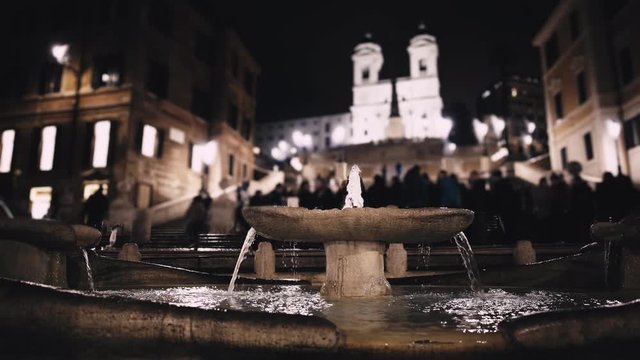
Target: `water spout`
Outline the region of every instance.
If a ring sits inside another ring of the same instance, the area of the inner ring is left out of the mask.
[[[347,194],[345,199],[345,203],[342,209],[351,208],[360,208],[364,207],[364,200],[362,196],[362,192],[360,175],[360,170],[358,165],[353,165],[349,174],[347,188]]]
[[[229,294],[234,291],[235,284],[238,274],[240,266],[256,237],[256,231],[252,226],[249,230],[246,236],[242,247],[237,261],[235,267],[228,289]]]
[[[87,277],[91,292],[95,290],[95,287],[91,268],[88,256],[88,253],[86,249],[82,249],[83,256],[85,261]]]
[[[463,232],[461,232],[454,236],[454,240],[462,258],[465,267],[470,281],[470,286],[473,291],[480,290],[481,286],[479,275],[479,270],[470,245],[466,236]]]

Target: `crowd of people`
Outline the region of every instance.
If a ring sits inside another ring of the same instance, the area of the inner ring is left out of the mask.
[[[639,195],[628,176],[604,173],[602,182],[597,184],[594,190],[581,176],[581,165],[573,161],[568,167],[568,182],[562,174],[555,173],[541,179],[537,185],[532,185],[509,172],[505,175],[499,170],[493,171],[488,178],[482,176],[476,171],[472,171],[466,183],[461,182],[455,174],[441,171],[434,180],[417,165],[409,169],[402,178],[394,176],[388,184],[383,175],[375,175],[372,184],[363,191],[366,207],[382,207],[391,206],[401,208],[439,207],[466,208],[475,211],[475,220],[466,232],[472,243],[479,244],[512,243],[521,239],[545,242],[590,243],[589,226],[596,221],[618,221],[640,205]],[[337,186],[333,176],[323,177],[318,176],[311,187],[310,181],[303,181],[296,190],[287,190],[281,183],[269,194],[256,193],[249,199],[249,205],[287,205],[287,197],[297,196],[300,207],[311,209],[329,209],[342,207],[346,193],[346,181]]]

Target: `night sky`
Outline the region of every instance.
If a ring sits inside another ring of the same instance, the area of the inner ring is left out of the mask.
[[[493,0],[477,1],[449,0],[445,1],[386,1],[379,4],[372,2],[298,2],[290,4],[265,1],[249,5],[246,1],[229,7],[229,20],[237,29],[262,67],[262,74],[259,80],[257,121],[264,122],[300,117],[344,112],[348,112],[352,101],[352,68],[351,55],[354,47],[368,30],[382,47],[384,62],[381,78],[409,76],[409,66],[406,48],[419,23],[424,20],[428,32],[436,36],[439,44],[439,70],[442,96],[446,107],[455,102],[463,102],[475,114],[475,102],[481,91],[500,77],[500,64],[506,64],[505,71],[538,76],[540,72],[539,54],[531,44],[533,38],[558,1],[550,0],[506,1]]]

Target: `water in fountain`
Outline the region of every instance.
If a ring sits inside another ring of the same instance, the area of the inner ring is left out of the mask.
[[[85,261],[87,276],[88,281],[90,288],[91,292],[95,290],[95,287],[92,273],[92,269],[91,269],[87,250],[83,249],[82,250],[83,256]]]
[[[462,258],[465,267],[470,281],[470,286],[473,291],[479,290],[481,286],[478,267],[476,262],[470,245],[466,236],[463,232],[461,232],[454,236],[454,240]]]
[[[608,275],[609,269],[610,257],[613,241],[609,240],[605,240],[604,243],[604,278],[605,288],[608,288],[608,280],[609,276]]]
[[[419,243],[418,245],[419,259],[417,264],[415,270],[419,270],[421,267],[423,270],[427,270],[428,266],[431,249],[431,246],[427,243]]]
[[[298,259],[297,242],[292,242],[291,249],[291,262],[293,275],[295,276],[296,274],[297,269],[298,265]]]
[[[252,227],[248,232],[246,236],[242,247],[237,261],[235,267],[228,289],[229,293],[233,292],[235,286],[235,282],[237,278],[240,266],[256,237],[256,230]]]

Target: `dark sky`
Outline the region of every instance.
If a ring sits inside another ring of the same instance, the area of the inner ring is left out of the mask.
[[[456,102],[463,102],[475,113],[475,100],[485,87],[498,79],[500,72],[499,62],[507,62],[507,71],[529,75],[539,75],[540,69],[538,51],[531,46],[532,39],[558,1],[554,0],[532,0],[514,1],[498,0],[397,1],[371,2],[286,2],[265,1],[254,3],[241,2],[229,8],[227,19],[235,26],[262,67],[262,74],[259,80],[257,120],[263,122],[349,111],[352,99],[352,67],[351,56],[354,46],[362,39],[365,32],[370,31],[375,39],[382,47],[384,58],[382,78],[406,76],[410,73],[406,48],[420,21],[424,21],[428,32],[436,36],[439,46],[439,70],[442,96],[446,106]]]

